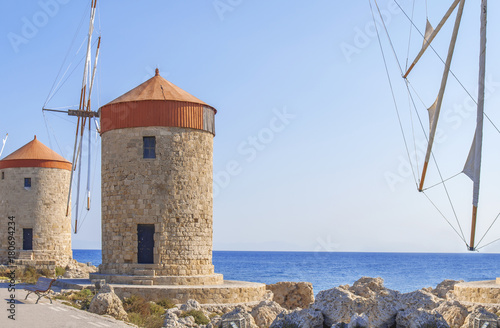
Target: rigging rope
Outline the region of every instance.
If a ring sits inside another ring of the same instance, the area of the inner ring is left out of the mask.
[[[425,191],[435,187],[442,184],[443,183],[444,183],[458,176],[464,172],[460,172],[446,179],[441,182],[439,182],[433,185],[423,189],[423,191]]]
[[[450,67],[449,71],[462,88],[473,102],[477,105],[477,101],[468,90]],[[421,36],[425,39],[425,38],[424,34],[420,31],[413,21],[413,12],[411,19],[401,6],[398,2],[399,1],[395,0],[394,1],[398,6],[403,13],[410,22],[413,27],[418,31]],[[487,114],[488,113],[484,112],[484,115],[496,130],[500,135],[500,130],[494,123]],[[441,57],[431,44],[429,44],[429,46],[440,60],[446,67],[446,64],[442,57]],[[427,0],[426,1],[426,12],[427,10]]]
[[[464,242],[467,247],[469,246],[466,241],[464,237],[460,235],[456,229],[450,222],[446,217],[440,210],[437,206],[429,197],[423,190],[422,193],[429,201],[450,226],[457,234],[462,241]]]
[[[56,83],[58,80],[63,67],[67,60],[70,52],[76,39],[79,32],[85,20],[85,18],[87,11],[85,11],[79,24],[71,42],[63,61],[61,65],[54,81],[52,85],[49,93],[43,107],[44,107],[44,109],[47,104],[55,94],[55,92],[53,92],[55,88]],[[65,72],[65,75],[69,67],[69,65],[67,69]],[[63,76],[61,78],[60,82],[62,80]]]
[[[408,69],[408,63],[410,48],[411,41],[412,35],[412,25],[410,22],[410,26],[409,37],[407,51],[406,62],[405,71],[409,70]],[[412,18],[411,18],[413,21],[415,5],[415,0],[413,0],[412,11]]]
[[[500,241],[500,238],[497,239],[485,245],[478,248],[476,246],[476,250],[478,250],[490,245],[498,241]]]
[[[369,0],[369,3],[376,32],[377,32],[377,37],[381,52],[389,85],[391,90],[391,93],[397,116],[400,127],[401,132],[404,142],[408,158],[411,163],[411,159],[406,138],[403,127],[397,104],[393,87],[389,72],[385,55],[382,45],[373,10],[371,0]],[[410,166],[413,171],[413,166],[411,165]],[[413,172],[414,178],[415,178],[415,173]],[[415,180],[415,183],[417,186],[417,181]]]
[[[53,128],[47,118],[45,114],[45,111],[41,112],[43,113],[45,124],[49,138],[49,144],[51,144],[51,141],[49,131],[48,129],[50,128],[50,131],[51,129],[55,141],[58,148],[61,154],[65,155],[61,148],[59,143],[55,132]],[[51,147],[52,149],[52,146]]]
[[[386,71],[391,89],[394,104],[395,104],[397,115],[404,141],[407,154],[414,177],[415,182],[417,185],[417,180],[415,176],[413,165],[411,165],[411,158],[408,147],[402,124],[393,89],[391,80],[381,42],[380,37],[374,15],[372,6],[370,1],[370,6],[379,44],[382,54]],[[432,157],[436,167],[444,189],[449,203],[458,226],[461,234],[460,235],[455,228],[431,200],[426,194],[426,196],[453,229],[465,243],[467,245],[464,234],[455,209],[447,188],[437,161],[433,153],[431,152]],[[388,40],[402,76],[404,75],[398,58],[397,57],[393,44],[382,16],[376,0],[374,0],[376,6],[383,26],[385,30]],[[419,115],[418,117],[423,130],[423,125]],[[415,24],[410,20],[413,26]],[[421,33],[417,28],[417,32]],[[402,9],[398,3],[398,6]],[[425,136],[425,129],[424,134]]]
[[[488,233],[499,217],[500,216],[500,212],[493,221],[485,233],[481,238],[477,244],[476,249],[480,244],[484,238]]]

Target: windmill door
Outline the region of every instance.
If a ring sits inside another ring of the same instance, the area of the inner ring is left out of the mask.
[[[33,249],[32,245],[33,237],[32,228],[26,229],[27,228],[23,229],[23,250],[31,250]]]
[[[153,224],[138,224],[138,263],[147,264],[153,264],[154,262],[153,252],[154,246],[154,235],[155,229]]]

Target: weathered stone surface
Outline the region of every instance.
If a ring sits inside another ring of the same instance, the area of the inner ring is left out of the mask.
[[[201,310],[201,307],[199,303],[195,300],[189,299],[186,303],[181,305],[180,308],[181,311]]]
[[[279,282],[275,284],[267,285],[266,288],[271,291],[274,295],[273,300],[279,304],[283,307],[287,309],[292,310],[296,308],[308,308],[310,304],[314,303],[314,298],[313,287],[311,283],[307,282]]]
[[[355,328],[368,327],[369,325],[369,321],[366,315],[364,313],[360,315],[359,314],[355,314],[352,316],[348,325],[347,328]]]
[[[489,281],[481,281],[467,282],[457,283],[454,287],[453,293],[454,297],[453,299],[463,302],[468,302],[481,304],[487,306],[496,305],[500,306],[500,284],[497,284],[495,280],[491,280]]]
[[[252,315],[246,311],[243,307],[237,306],[234,310],[223,315],[221,319],[222,322],[226,320],[231,320],[236,319],[234,320],[244,319],[246,327],[249,328],[258,328]]]
[[[55,261],[55,266],[64,266],[72,258],[71,241],[71,215],[66,217],[66,205],[70,174],[69,170],[54,168],[30,167],[2,168],[4,178],[0,180],[0,223],[3,228],[0,231],[0,264],[8,262],[8,226],[9,216],[14,216],[15,228],[14,236],[16,241],[16,258],[38,261]],[[23,250],[23,229],[32,229],[33,239],[32,250]],[[24,178],[31,178],[31,188],[24,188]]]
[[[321,292],[317,295],[315,303],[310,307],[320,311],[323,313],[326,325],[330,326],[340,322],[349,323],[352,316],[356,313],[360,314],[364,312],[369,319],[370,325],[377,327],[385,325],[391,326],[395,321],[395,316],[397,312],[402,306],[398,300],[400,293],[392,290],[386,289],[381,278],[369,278],[363,277],[355,283],[352,287],[346,286],[342,286]]]
[[[452,327],[460,327],[464,324],[466,317],[467,319],[468,313],[467,308],[458,302],[456,301],[447,301],[440,304],[441,305],[434,310],[441,314],[448,324]]]
[[[354,314],[364,314],[368,320],[369,327],[382,327],[386,326],[390,327],[396,323],[396,316],[399,316],[401,324],[408,322],[415,318],[423,322],[430,318],[439,318],[434,320],[439,323],[442,319],[439,314],[431,314],[432,310],[437,308],[444,301],[425,289],[403,294],[396,291],[384,288],[382,278],[371,278],[363,277],[354,283],[352,287],[346,286],[342,286],[325,291],[320,292],[317,297],[315,302],[311,307],[319,310],[324,314],[326,325],[333,325],[339,323],[350,323]]]
[[[448,328],[450,327],[441,315],[435,311],[430,312],[422,309],[408,308],[398,312],[396,318],[396,323],[398,328],[419,328],[427,326],[438,328]]]
[[[324,325],[324,319],[321,311],[316,310],[309,308],[310,309],[296,310],[291,312],[287,314],[284,312],[278,315],[275,320],[270,327],[271,328],[297,327],[304,328],[322,328]]]
[[[446,296],[449,291],[453,291],[456,284],[464,282],[463,280],[458,281],[454,280],[446,279],[437,285],[435,289],[431,290],[433,294],[440,298],[446,299],[447,297]]]
[[[209,276],[214,274],[212,261],[213,201],[212,191],[213,177],[213,135],[207,131],[173,127],[142,127],[111,130],[102,134],[102,262],[100,273],[134,275],[136,269],[154,270],[156,276]],[[154,224],[154,264],[138,265],[138,247],[137,234],[138,224]],[[144,136],[154,136],[156,140],[156,158],[143,159],[143,140]]]
[[[70,260],[66,266],[66,271],[63,277],[66,278],[84,278],[88,279],[90,273],[97,272],[98,268],[92,265],[88,266],[87,264],[77,262],[77,261],[73,259],[74,260]]]
[[[253,317],[257,326],[261,328],[265,328],[269,327],[279,314],[283,312],[289,312],[284,309],[277,303],[273,301],[263,301],[251,310],[251,314]]]
[[[112,316],[120,320],[127,320],[127,314],[123,308],[122,302],[118,296],[114,293],[112,286],[108,285],[104,285],[98,294],[94,296],[90,303],[89,312],[95,313],[100,315],[107,314]]]
[[[404,307],[407,308],[411,308],[428,310],[432,310],[438,307],[443,300],[438,298],[433,294],[425,290],[418,290],[415,291],[399,295],[398,300],[401,304],[400,308]]]

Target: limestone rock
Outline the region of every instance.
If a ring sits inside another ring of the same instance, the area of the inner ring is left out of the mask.
[[[261,328],[265,328],[269,327],[279,314],[283,312],[289,312],[284,309],[277,303],[273,301],[263,301],[251,310],[251,314],[254,319],[257,326]]]
[[[259,328],[256,324],[254,319],[250,313],[246,312],[244,308],[240,306],[237,306],[234,310],[223,315],[221,319],[222,322],[226,320],[238,320],[243,319],[245,322],[245,326],[248,328]]]
[[[430,312],[422,309],[408,308],[397,313],[396,319],[396,323],[398,328],[418,328],[428,326],[439,328],[451,328],[448,324],[444,319],[439,313],[435,311]]]
[[[312,284],[307,282],[278,282],[278,283],[265,286],[269,290],[274,294],[274,301],[281,305],[282,307],[287,309],[292,310],[296,308],[308,308],[314,301],[314,296]]]
[[[65,278],[89,278],[89,273],[93,273],[98,271],[97,267],[78,262],[73,259],[68,262],[68,263],[65,268],[66,270],[65,274],[62,276]]]
[[[322,328],[324,325],[324,319],[321,311],[316,310],[309,308],[310,309],[297,310],[293,311],[288,314],[284,312],[277,316],[277,317],[270,327],[271,328],[297,327],[304,328]]]
[[[431,290],[433,294],[440,298],[446,299],[446,296],[449,291],[453,291],[454,290],[454,286],[458,283],[465,282],[462,280],[459,281],[447,279],[437,285],[435,289]]]
[[[446,321],[451,327],[460,327],[464,324],[466,317],[467,319],[468,313],[467,308],[458,302],[456,301],[447,301],[442,303],[437,309],[436,307],[436,312],[440,313]]]
[[[411,308],[421,309],[428,310],[432,310],[438,307],[443,300],[440,299],[433,294],[423,289],[403,294],[399,298],[399,302],[406,307]]]
[[[179,319],[177,315],[176,315],[174,311],[170,311],[168,309],[164,316],[164,322],[163,326],[167,328],[180,328]]]
[[[347,328],[354,328],[365,327],[369,327],[369,322],[367,317],[364,313],[360,315],[359,314],[355,314],[352,316],[348,325]]]
[[[189,299],[186,303],[181,305],[180,308],[181,311],[201,310],[201,307],[199,303],[195,300]]]
[[[383,280],[380,278],[371,278],[363,277],[355,283],[352,287],[346,286],[342,286],[318,293],[315,303],[310,307],[321,311],[324,316],[325,324],[329,326],[340,322],[349,323],[352,316],[357,313],[364,313],[368,317],[370,326],[377,327],[386,325],[391,326],[394,324],[397,311],[403,307],[399,301],[400,293],[383,287]]]
[[[112,316],[120,320],[127,320],[127,314],[123,308],[122,302],[119,298],[114,292],[113,288],[109,285],[104,285],[99,293],[92,298],[89,308],[89,312],[95,313],[100,315],[107,314]]]

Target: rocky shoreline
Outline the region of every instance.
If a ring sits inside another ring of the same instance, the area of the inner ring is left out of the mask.
[[[461,302],[457,300],[453,292],[454,286],[461,281],[445,280],[435,288],[430,287],[407,293],[402,293],[384,287],[382,278],[362,277],[351,286],[345,285],[322,291],[320,291],[315,299],[311,283],[283,282],[267,286],[268,291],[266,297],[260,303],[241,305],[201,305],[195,300],[190,300],[186,303],[167,310],[164,316],[164,327],[171,328],[195,327],[200,328],[230,327],[261,328],[321,328],[326,327],[339,328],[343,327],[398,328],[450,327],[463,328],[473,327],[475,318],[497,323],[500,312],[500,304],[487,306]],[[104,285],[91,302],[91,311],[100,314],[107,314],[123,318],[124,313],[121,302],[110,286]],[[196,323],[196,318],[185,313],[202,313],[209,322],[202,324]],[[498,327],[491,325],[487,327]]]

